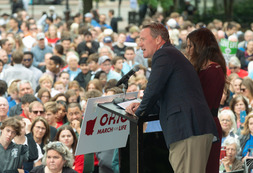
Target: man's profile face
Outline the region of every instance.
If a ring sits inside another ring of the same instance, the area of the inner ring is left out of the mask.
[[[140,34],[140,38],[139,47],[142,49],[143,53],[143,57],[146,58],[152,58],[153,56],[156,51],[156,47],[157,47],[155,38],[152,37],[150,32],[151,32],[149,28],[145,28],[141,30]]]
[[[0,98],[0,117],[4,116],[8,116],[7,115],[9,107],[7,100],[3,98]]]
[[[77,120],[81,122],[82,116],[81,109],[80,111],[79,107],[74,107],[72,108],[68,108],[67,114],[67,118],[69,122],[72,122],[73,120]]]
[[[21,84],[19,87],[19,98],[23,97],[25,94],[33,94],[33,89],[32,89],[30,84],[28,83],[23,83],[25,84]]]
[[[54,62],[53,60],[49,60],[48,66],[48,70],[54,73],[57,72],[57,67],[55,66],[57,66]]]
[[[0,50],[0,59],[5,63],[3,64],[7,64],[8,60],[8,58],[7,54],[5,50]]]
[[[33,62],[32,56],[29,54],[25,54],[23,57],[22,64],[27,68],[31,67],[31,66]]]

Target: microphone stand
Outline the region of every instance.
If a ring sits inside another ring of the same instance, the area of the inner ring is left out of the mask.
[[[126,80],[122,83],[123,87],[123,90],[124,94],[123,98],[116,97],[118,98],[113,99],[113,103],[117,105],[118,104],[126,101],[125,97],[126,99],[126,92],[128,88],[128,80]]]

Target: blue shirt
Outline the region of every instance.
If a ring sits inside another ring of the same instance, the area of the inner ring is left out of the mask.
[[[249,149],[253,150],[253,137],[251,134],[250,137],[248,141],[246,143],[244,148],[243,149],[242,155],[244,158],[247,154],[249,150]]]
[[[136,65],[140,65],[138,64],[140,63],[136,62],[134,64],[133,63],[131,67],[127,62],[124,62],[123,65],[122,71],[125,75],[126,74]]]

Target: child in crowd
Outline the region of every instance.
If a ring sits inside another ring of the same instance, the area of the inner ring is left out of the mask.
[[[55,118],[58,111],[57,106],[56,108],[56,103],[51,101],[49,102],[48,102],[44,104],[45,110],[45,114],[43,116],[47,121],[49,125],[54,127],[56,128],[60,127],[59,126],[56,121],[56,118]]]
[[[56,81],[54,84],[54,89],[60,92],[61,93],[65,93],[66,89],[66,88],[63,82],[61,81]]]

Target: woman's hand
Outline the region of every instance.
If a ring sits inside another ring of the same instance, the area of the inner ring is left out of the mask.
[[[231,171],[229,165],[230,161],[228,157],[225,157],[221,160],[223,161],[221,161],[225,168],[226,172],[230,172]]]

